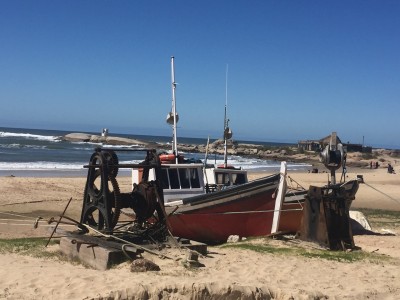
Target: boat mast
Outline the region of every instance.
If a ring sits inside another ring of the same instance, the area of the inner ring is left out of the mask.
[[[171,69],[172,89],[172,107],[173,123],[172,125],[173,129],[173,133],[172,150],[175,155],[176,164],[177,162],[178,164],[178,160],[177,139],[177,123],[176,104],[176,100],[175,96],[176,92],[175,93],[176,87],[175,77],[174,68],[174,58],[172,55],[171,60]]]
[[[225,97],[225,105],[224,124],[224,168],[227,168],[227,139],[229,139],[229,126],[228,128],[229,119],[227,119],[227,97],[228,99],[227,93],[228,87],[227,89],[228,81],[228,64],[226,67],[226,78]]]

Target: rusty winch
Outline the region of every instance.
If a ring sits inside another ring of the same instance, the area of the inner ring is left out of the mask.
[[[105,232],[112,232],[119,221],[122,209],[131,208],[134,212],[135,218],[134,223],[140,227],[151,218],[153,222],[165,222],[164,213],[163,196],[163,192],[156,181],[149,181],[149,170],[153,168],[157,173],[160,169],[160,163],[155,150],[139,150],[147,153],[145,160],[139,164],[119,164],[118,156],[115,151],[109,149],[97,148],[90,158],[89,164],[83,167],[88,168],[87,182],[85,186],[83,204],[80,222],[98,230]],[[122,168],[140,168],[143,172],[141,183],[132,185],[132,190],[126,193],[121,193],[117,179],[118,171]]]

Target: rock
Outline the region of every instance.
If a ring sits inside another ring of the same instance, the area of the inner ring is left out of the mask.
[[[227,243],[236,243],[240,241],[241,241],[241,239],[239,235],[230,235],[227,240]]]
[[[62,139],[67,141],[76,142],[82,142],[101,143],[111,145],[122,145],[139,146],[141,147],[148,146],[150,143],[134,139],[119,137],[110,136],[104,137],[105,136],[94,135],[83,133],[72,133],[65,135]]]
[[[349,213],[351,220],[351,226],[354,234],[355,233],[362,233],[366,231],[372,231],[372,229],[367,219],[363,213],[359,211],[354,211],[350,210]]]
[[[194,251],[189,251],[187,254],[187,260],[190,261],[198,261],[198,253]]]
[[[107,137],[105,143],[111,145],[121,145],[144,146],[148,144],[148,143],[134,139],[125,138],[119,137]]]
[[[65,135],[63,138],[63,140],[77,142],[81,141],[85,142],[89,142],[91,138],[91,136],[90,134],[78,133],[72,133]]]
[[[204,267],[205,265],[199,262],[198,259],[198,253],[194,251],[189,251],[185,260],[182,261],[182,265],[187,268],[193,268]]]
[[[131,272],[137,272],[156,271],[160,271],[160,267],[158,265],[151,261],[146,259],[137,259],[133,261],[130,268]]]

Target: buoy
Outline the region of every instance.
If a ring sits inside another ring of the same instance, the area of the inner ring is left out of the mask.
[[[227,165],[226,168],[224,164],[220,164],[222,165],[218,165],[217,168],[228,169],[235,169],[235,167],[231,165]]]
[[[159,155],[159,156],[161,163],[173,163],[175,162],[175,158],[176,158],[175,154],[163,154]]]

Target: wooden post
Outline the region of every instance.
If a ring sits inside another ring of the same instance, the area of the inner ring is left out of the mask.
[[[280,177],[280,181],[278,189],[278,193],[275,201],[275,205],[273,218],[272,225],[271,234],[273,234],[277,232],[279,228],[280,215],[282,207],[283,202],[285,198],[286,190],[286,181],[287,167],[286,162],[281,162]]]

